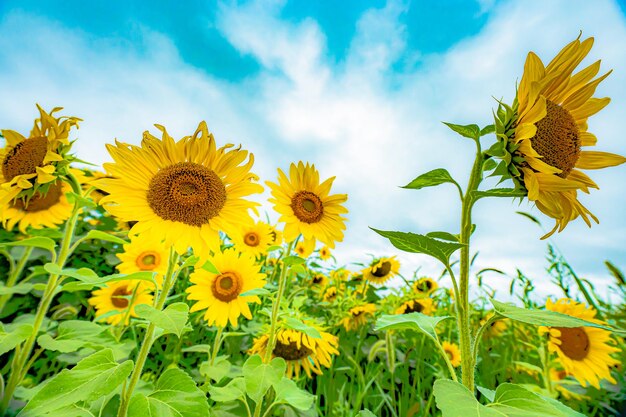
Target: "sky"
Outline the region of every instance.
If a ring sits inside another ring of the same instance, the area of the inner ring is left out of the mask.
[[[138,145],[144,130],[156,131],[152,124],[163,124],[175,138],[193,133],[199,121],[205,120],[219,144],[236,143],[256,154],[254,170],[263,180],[275,181],[277,169],[301,160],[315,163],[322,178],[336,176],[333,192],[349,194],[346,238],[333,251],[339,264],[370,262],[370,254],[399,257],[404,275],[440,276],[441,265],[424,255],[401,253],[367,227],[425,233],[435,230],[458,232],[461,207],[455,189],[447,185],[418,191],[399,188],[423,172],[444,167],[462,184],[466,184],[473,159],[473,143],[457,136],[440,122],[491,124],[497,98],[511,103],[527,52],[533,50],[545,63],[582,31],[584,37],[593,36],[596,44],[582,65],[602,58],[602,70],[615,70],[597,90],[596,97],[610,96],[613,102],[589,122],[589,129],[599,137],[598,150],[626,154],[622,124],[626,108],[626,5],[614,0],[536,0],[358,1],[279,1],[224,2],[211,0],[169,1],[127,1],[123,7],[109,1],[0,0],[0,127],[27,133],[36,114],[35,102],[47,109],[61,105],[66,113],[83,118],[74,150],[80,158],[98,164],[111,160],[103,145],[116,139]],[[557,294],[549,282],[542,230],[516,211],[524,211],[538,217],[549,230],[553,223],[530,204],[501,199],[485,199],[475,206],[472,249],[479,252],[474,269],[497,268],[509,275],[484,274],[484,282],[498,291],[498,298],[505,298],[510,278],[518,268],[534,280],[540,294]],[[605,293],[612,280],[602,264],[607,258],[626,271],[626,195],[623,191],[626,165],[589,173],[601,188],[580,199],[602,222],[590,229],[579,220],[551,239],[579,274]],[[268,203],[262,206],[276,219]]]

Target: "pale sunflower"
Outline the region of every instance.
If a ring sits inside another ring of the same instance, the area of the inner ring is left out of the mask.
[[[163,277],[167,273],[169,256],[169,248],[164,244],[162,240],[147,234],[130,236],[131,240],[129,244],[124,245],[124,251],[116,255],[121,262],[117,267],[118,271],[123,274],[129,274],[143,271],[156,272],[155,279],[158,285],[162,284]]]
[[[343,238],[344,223],[346,219],[342,215],[349,211],[341,204],[347,201],[347,195],[343,194],[329,195],[334,176],[320,184],[319,172],[313,166],[299,161],[298,165],[291,163],[288,178],[282,170],[278,170],[278,183],[266,182],[271,189],[273,198],[268,200],[274,204],[275,209],[280,215],[279,222],[285,222],[284,235],[285,240],[289,242],[293,241],[302,233],[307,248],[314,249],[316,239],[333,249],[336,242],[341,242]]]
[[[149,233],[163,239],[168,246],[173,244],[178,253],[184,253],[190,246],[199,257],[207,256],[211,250],[218,251],[220,247],[219,231],[234,232],[240,225],[253,223],[248,211],[259,204],[244,199],[251,194],[262,192],[262,187],[255,182],[257,177],[249,172],[254,162],[253,156],[246,151],[227,145],[218,149],[213,136],[208,130],[205,122],[201,122],[193,136],[187,136],[176,142],[162,126],[156,125],[162,133],[162,140],[145,131],[141,147],[118,142],[114,145],[106,145],[115,162],[103,164],[110,177],[96,181],[97,186],[110,195],[101,199],[101,204],[113,215],[125,221],[138,221],[131,229],[132,234]]]
[[[332,256],[330,249],[326,246],[323,246],[323,247],[319,249],[318,254],[321,260],[325,260],[323,261],[330,259]]]
[[[413,283],[412,289],[417,293],[424,294],[430,294],[435,291],[438,287],[437,282],[431,278],[427,277],[423,277]]]
[[[365,279],[374,284],[383,284],[399,272],[400,264],[394,257],[385,257],[376,259],[366,268],[362,271]]]
[[[444,341],[442,343],[442,347],[448,358],[453,367],[457,367],[461,365],[461,354],[458,345]]]
[[[576,379],[583,387],[589,384],[600,389],[599,383],[602,378],[616,384],[615,380],[610,373],[611,367],[620,363],[618,360],[612,358],[610,355],[621,350],[613,346],[614,342],[611,338],[611,332],[603,329],[592,327],[577,327],[573,328],[557,327],[539,327],[539,333],[548,335],[548,347],[550,351],[556,353],[560,363],[565,371]],[[596,311],[592,308],[588,308],[583,304],[570,299],[563,298],[554,303],[548,298],[546,305],[546,309],[600,324],[600,320],[595,319]]]
[[[233,233],[230,237],[236,249],[242,252],[249,253],[256,257],[266,254],[267,249],[272,245],[273,240],[271,227],[266,223],[260,221],[253,224],[241,226],[237,231]]]
[[[287,364],[286,376],[289,378],[299,378],[302,369],[308,377],[312,378],[313,374],[322,375],[322,367],[330,368],[332,360],[332,355],[338,355],[338,338],[330,333],[324,331],[316,325],[307,322],[308,325],[316,328],[320,334],[322,338],[313,338],[300,331],[291,329],[281,329],[277,332],[276,345],[273,350],[272,357],[279,357],[284,359]],[[253,345],[249,352],[251,354],[259,354],[263,357],[265,356],[269,339],[269,335],[265,334],[254,340]]]
[[[365,303],[363,304],[357,305],[349,309],[345,317],[341,321],[341,325],[348,331],[355,330],[360,328],[367,324],[368,318],[373,316],[376,311],[376,305],[369,303]]]
[[[266,275],[260,272],[260,266],[255,263],[255,259],[251,254],[239,253],[233,249],[229,249],[223,252],[216,253],[210,260],[219,273],[212,273],[202,268],[197,268],[190,276],[190,282],[194,284],[187,289],[188,299],[198,301],[191,307],[190,312],[205,310],[204,318],[209,324],[224,328],[229,321],[233,327],[237,327],[238,317],[242,315],[248,319],[253,318],[248,303],[260,303],[259,297],[255,295],[240,295],[251,290],[261,288],[265,285]]]
[[[590,188],[598,188],[595,182],[579,169],[599,169],[623,164],[626,158],[612,153],[582,150],[582,147],[595,146],[597,137],[588,131],[587,119],[609,104],[610,98],[593,98],[597,85],[609,75],[611,71],[595,79],[600,67],[600,60],[573,75],[575,69],[587,55],[593,45],[593,37],[581,42],[578,38],[566,46],[546,67],[533,51],[528,54],[516,98],[512,107],[501,105],[496,118],[496,131],[500,147],[490,153],[503,159],[502,165],[508,166],[509,175],[518,186],[525,188],[529,200],[534,202],[539,210],[556,221],[555,227],[542,238],[564,229],[569,222],[580,216],[591,227],[590,218],[597,222],[597,218],[578,201],[577,191],[588,193]]]
[[[417,312],[427,315],[433,314],[434,309],[433,300],[430,298],[414,298],[404,302],[395,310],[395,314],[407,314]]]
[[[107,315],[101,319],[110,324],[116,325],[120,323],[124,320],[124,325],[128,325],[131,317],[137,317],[135,310],[136,306],[140,304],[152,305],[153,297],[150,291],[150,286],[141,281],[128,280],[116,281],[107,283],[104,287],[92,292],[92,296],[87,302],[95,308],[96,321],[99,317]]]

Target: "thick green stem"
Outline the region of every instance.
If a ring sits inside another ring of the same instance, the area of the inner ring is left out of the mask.
[[[210,361],[210,365],[214,365],[215,360],[219,351],[219,350],[221,343],[222,335],[224,328],[222,327],[218,327],[215,338],[211,356]]]
[[[16,283],[22,272],[34,248],[32,247],[25,247],[22,255],[19,261],[11,271],[5,283],[5,287],[13,287]],[[7,294],[0,297],[0,313],[2,313],[3,309],[6,304],[11,298],[11,294]]]

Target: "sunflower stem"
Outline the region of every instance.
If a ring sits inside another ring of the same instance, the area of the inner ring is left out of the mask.
[[[210,366],[214,365],[214,363],[220,348],[222,337],[222,335],[224,328],[220,326],[217,329],[211,356],[210,361]]]

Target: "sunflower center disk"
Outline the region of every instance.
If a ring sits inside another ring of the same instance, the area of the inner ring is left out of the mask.
[[[129,304],[128,298],[124,298],[131,294],[127,289],[127,287],[120,287],[115,290],[111,296],[111,301],[114,306],[121,309],[126,308]]]
[[[22,200],[17,200],[10,204],[12,207],[26,212],[32,213],[46,210],[58,203],[60,201],[62,194],[62,187],[60,181],[55,184],[49,186],[47,193],[45,194],[38,193],[25,204]]]
[[[314,193],[307,191],[298,191],[292,198],[291,207],[295,216],[301,221],[305,223],[316,223],[320,221],[324,213],[323,204],[320,198]]]
[[[239,296],[242,286],[242,279],[236,272],[226,272],[217,276],[214,281],[212,287],[212,292],[215,298],[224,302],[229,302],[235,299]]]
[[[413,304],[411,305],[407,305],[405,310],[404,314],[407,314],[415,312],[421,313],[423,310],[423,306],[421,303],[417,302],[413,302]]]
[[[555,327],[561,332],[561,336],[559,338],[561,341],[560,349],[565,355],[574,360],[582,360],[588,355],[590,348],[590,341],[588,336],[584,329],[579,327],[575,328],[569,328]]]
[[[386,276],[391,270],[391,263],[387,261],[384,261],[380,266],[373,268],[372,273],[375,277],[381,278]]]
[[[288,344],[283,343],[277,340],[273,353],[275,356],[280,357],[286,360],[298,360],[303,359],[307,357],[313,353],[314,351],[301,344],[299,348],[296,342],[292,341]]]
[[[47,152],[48,139],[44,137],[36,137],[34,138],[29,138],[19,143],[7,153],[6,157],[2,162],[2,174],[8,182],[18,175],[31,174],[36,173],[36,167],[43,166],[43,162]]]
[[[225,185],[215,172],[203,165],[187,162],[172,165],[162,169],[152,178],[147,194],[147,199],[150,206],[155,213],[164,220],[178,221],[193,226],[201,226],[208,223],[210,219],[218,215],[225,203],[227,197]]]
[[[547,112],[546,116],[536,124],[537,128],[537,133],[531,140],[532,147],[539,155],[543,156],[542,161],[561,170],[560,177],[566,178],[575,166],[581,151],[579,134],[579,130],[573,116],[564,108],[546,99]]]
[[[153,271],[160,263],[160,258],[159,254],[153,251],[144,251],[137,257],[136,262],[137,267],[142,270]]]
[[[254,247],[259,245],[259,239],[257,234],[255,233],[247,233],[244,238],[244,241],[247,246],[251,246]]]

